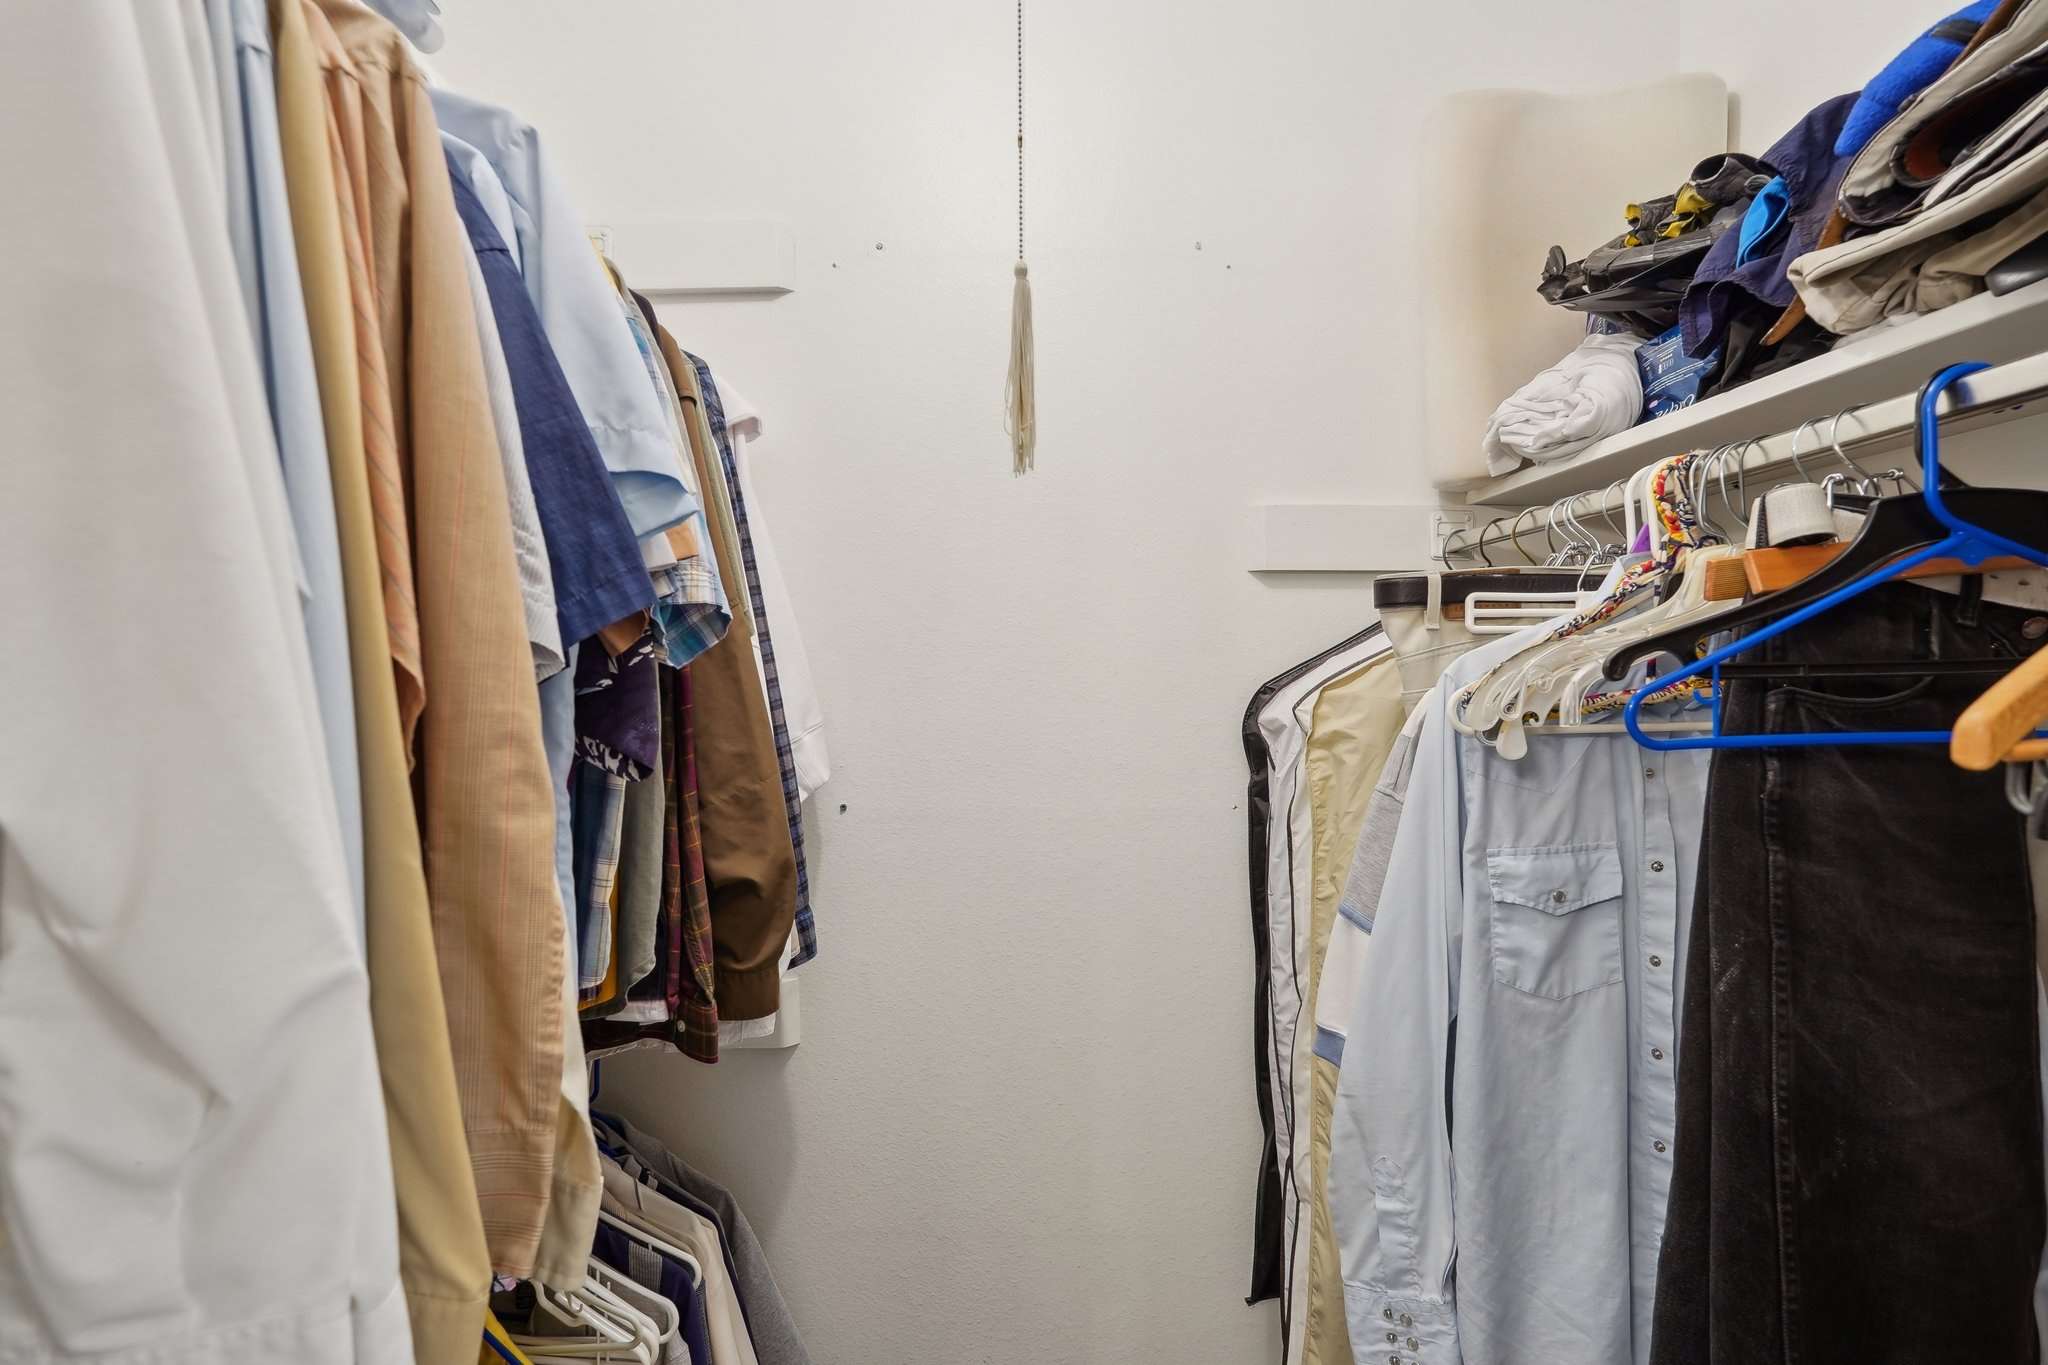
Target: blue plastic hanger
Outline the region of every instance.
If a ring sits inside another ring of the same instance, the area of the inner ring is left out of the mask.
[[[2048,549],[2025,544],[1968,522],[1948,509],[1942,494],[1937,410],[1942,393],[1966,376],[1989,367],[1980,361],[1949,365],[1932,378],[1922,392],[1916,416],[1916,439],[1923,470],[1922,494],[1926,509],[1950,534],[1872,572],[1646,686],[1639,688],[1624,712],[1625,727],[1641,747],[1661,751],[1716,749],[1949,743],[1950,731],[1893,731],[1730,735],[1722,733],[1720,665],[1932,559],[1952,559],[1974,568],[1995,557],[2012,556],[2048,567]],[[1714,673],[1712,733],[1686,737],[1654,737],[1644,732],[1639,712],[1649,696],[1678,682]]]

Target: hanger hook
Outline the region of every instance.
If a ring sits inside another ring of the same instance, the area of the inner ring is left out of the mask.
[[[1585,500],[1595,497],[1593,490],[1585,490],[1575,496],[1570,511],[1573,524],[1586,539],[1587,551],[1586,563],[1591,564],[1603,561],[1607,549],[1598,534],[1587,522],[1595,513],[1596,505]]]
[[[1562,502],[1562,518],[1567,533],[1574,545],[1584,549],[1594,548],[1592,537],[1580,521],[1577,510],[1577,503],[1584,494],[1574,493],[1566,496]]]
[[[1747,452],[1753,447],[1762,447],[1760,438],[1751,437],[1735,445],[1730,453],[1735,463],[1736,489],[1733,502],[1728,497],[1725,464],[1720,475],[1720,490],[1731,520],[1748,531],[1750,505],[1747,495],[1746,480]]]
[[[1801,480],[1810,483],[1815,481],[1806,469],[1800,457],[1800,439],[1809,428],[1817,427],[1819,418],[1809,418],[1799,424],[1792,434],[1789,456]]]
[[[1472,548],[1488,570],[1495,567],[1486,551],[1489,534],[1505,518],[1497,516],[1484,525]]]
[[[1535,514],[1537,509],[1533,508],[1524,508],[1515,515],[1509,526],[1509,539],[1526,564],[1533,567],[1537,561],[1529,553],[1521,542],[1519,528],[1523,517]]]
[[[1450,571],[1452,556],[1468,552],[1467,548],[1455,546],[1454,542],[1457,537],[1469,534],[1468,528],[1454,525],[1446,531],[1441,544],[1435,557],[1445,570]]]
[[[1986,362],[1962,362],[1947,367],[1933,375],[1922,388],[1916,408],[1916,442],[1922,461],[1922,495],[1930,512],[1953,532],[2000,541],[2005,540],[1968,524],[1947,508],[1940,489],[1942,470],[1939,459],[1939,405],[1942,395],[1968,375],[1990,368]]]
[[[1625,478],[1618,478],[1603,488],[1601,494],[1600,515],[1617,543],[1624,541],[1626,536],[1624,526],[1615,520],[1621,508],[1608,506],[1609,496],[1619,491],[1625,500]]]
[[[1841,442],[1838,426],[1843,418],[1858,413],[1863,405],[1855,404],[1842,409],[1830,419],[1828,442],[1837,456],[1856,476],[1863,485],[1869,485],[1873,482],[1871,474],[1849,456]]]
[[[1559,548],[1557,541],[1556,523],[1558,512],[1558,503],[1554,501],[1548,507],[1543,526],[1548,554],[1548,562],[1555,564],[1562,562],[1559,557]]]

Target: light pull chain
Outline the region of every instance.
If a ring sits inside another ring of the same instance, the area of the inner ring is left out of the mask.
[[[1006,386],[1006,431],[1011,439],[1014,475],[1029,473],[1035,466],[1035,344],[1030,284],[1025,254],[1025,97],[1024,0],[1016,0],[1016,68],[1017,128],[1016,132],[1018,252],[1014,272],[1010,362]]]

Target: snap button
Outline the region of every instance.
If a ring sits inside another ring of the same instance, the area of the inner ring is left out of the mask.
[[[1390,1322],[1394,1320],[1394,1314],[1391,1308],[1383,1309],[1383,1318]]]
[[[1417,1350],[1419,1345],[1418,1340],[1412,1336],[1406,1339],[1406,1345],[1411,1352]]]
[[[1664,1057],[1664,1051],[1660,1048],[1651,1048],[1651,1055],[1653,1059],[1661,1061]]]
[[[1653,768],[1646,768],[1643,774],[1646,779],[1654,779],[1656,773]]]
[[[1662,860],[1654,860],[1650,863],[1650,867],[1653,872],[1662,872],[1666,866]]]
[[[1566,890],[1559,889],[1552,892],[1551,900],[1555,903],[1563,904],[1568,897]]]
[[[1652,954],[1649,959],[1649,964],[1653,967],[1659,967],[1663,964],[1661,956]]]
[[[1400,1322],[1403,1328],[1412,1327],[1413,1323],[1410,1315],[1404,1313],[1400,1317]]]
[[[1661,1140],[1657,1140],[1653,1142],[1653,1147],[1655,1151],[1661,1154],[1667,1151],[1667,1144]]]
[[[1394,1344],[1398,1343],[1399,1338],[1397,1333],[1393,1332],[1387,1332],[1386,1337],[1389,1344]]]

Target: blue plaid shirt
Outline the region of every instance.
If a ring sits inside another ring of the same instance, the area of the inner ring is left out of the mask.
[[[815,958],[817,949],[814,919],[811,909],[799,789],[770,632],[739,474],[729,437],[722,405],[711,371],[704,360],[685,352],[699,379],[703,392],[705,412],[731,493],[733,517],[743,559],[747,588],[758,640],[795,860],[797,890],[795,924],[800,948],[788,965],[797,967]]]

